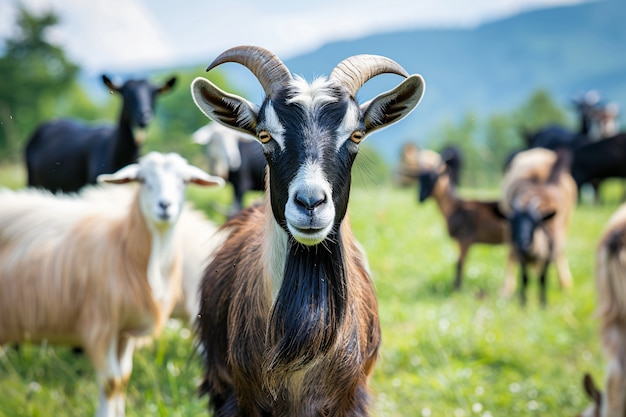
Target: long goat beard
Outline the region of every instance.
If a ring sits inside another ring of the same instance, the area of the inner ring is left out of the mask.
[[[347,279],[343,255],[344,249],[338,236],[329,236],[326,241],[311,247],[302,245],[294,241],[290,243],[284,271],[284,278],[268,324],[267,340],[269,348],[267,357],[268,362],[266,368],[270,381],[270,386],[276,386],[271,381],[278,383],[281,376],[303,369],[316,358],[330,351],[335,343],[345,315],[347,300]]]

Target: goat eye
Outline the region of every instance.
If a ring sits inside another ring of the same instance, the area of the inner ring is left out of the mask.
[[[268,143],[271,139],[272,138],[270,133],[266,130],[263,130],[259,132],[257,136],[260,142],[264,144]]]
[[[357,131],[356,131],[352,133],[350,137],[350,140],[355,143],[358,144],[362,141],[364,136],[363,132]]]

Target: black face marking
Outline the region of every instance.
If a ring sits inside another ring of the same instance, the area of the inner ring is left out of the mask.
[[[271,141],[264,145],[264,150],[270,171],[270,184],[273,214],[280,225],[286,228],[285,207],[290,197],[289,186],[305,166],[316,165],[332,191],[332,201],[335,206],[335,224],[340,223],[346,213],[351,181],[351,169],[358,150],[358,145],[349,140],[350,130],[345,138],[336,136],[350,105],[354,106],[351,110],[358,107],[347,94],[335,86],[327,90],[326,95],[334,98],[319,105],[308,107],[297,101],[290,101],[297,92],[292,88],[287,88],[278,93],[271,101],[266,101],[261,108],[258,129],[266,129],[271,122],[265,118],[270,105],[282,128],[283,134],[280,141]],[[363,128],[362,121],[358,128]]]

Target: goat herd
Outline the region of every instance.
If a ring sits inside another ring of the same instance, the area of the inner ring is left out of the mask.
[[[125,416],[125,390],[131,374],[133,350],[148,338],[157,337],[165,321],[172,315],[189,319],[195,327],[198,350],[205,364],[200,390],[209,397],[209,407],[216,416],[337,416],[368,416],[368,381],[377,359],[381,332],[374,289],[366,255],[352,233],[347,213],[352,165],[364,137],[405,117],[418,105],[425,89],[420,75],[410,75],[397,63],[383,56],[359,55],[342,60],[329,75],[310,82],[292,74],[274,54],[259,47],[241,46],[224,51],[209,66],[207,71],[230,61],[244,66],[256,76],[266,95],[260,106],[219,88],[205,78],[195,78],[190,89],[196,106],[215,123],[196,135],[229,137],[231,144],[221,145],[232,163],[223,172],[239,168],[247,156],[234,131],[261,144],[261,165],[252,176],[258,180],[266,172],[264,184],[248,185],[236,192],[237,210],[219,229],[184,200],[186,185],[221,186],[224,180],[193,166],[177,154],[150,153],[138,158],[143,129],[153,116],[156,97],[175,86],[175,77],[159,87],[133,79],[120,86],[103,76],[106,86],[124,97],[118,126],[114,129],[91,128],[69,121],[46,122],[37,129],[26,148],[28,189],[0,192],[0,345],[47,342],[82,348],[95,368],[100,395],[97,416]],[[543,284],[548,263],[555,260],[563,287],[571,285],[571,276],[563,250],[567,226],[577,198],[577,180],[570,174],[577,158],[571,152],[534,149],[515,155],[504,178],[503,198],[497,202],[464,201],[455,194],[447,163],[435,152],[419,151],[420,200],[433,195],[447,220],[450,235],[459,241],[460,253],[455,284],[460,288],[464,258],[471,243],[512,243],[510,261],[520,261],[523,300],[527,266],[537,266]],[[602,295],[603,338],[613,358],[608,368],[606,394],[599,393],[590,379],[585,380],[598,405],[585,416],[610,408],[610,416],[623,416],[626,379],[620,374],[626,302],[620,278],[625,266],[626,208],[612,219],[598,251],[598,287]],[[388,72],[403,78],[396,87],[362,104],[354,96],[369,79]],[[241,194],[248,187],[266,189],[263,202],[241,210]],[[512,292],[515,278],[507,271],[506,292]]]
[[[509,297],[515,290],[514,265],[519,263],[521,287],[519,293],[521,303],[525,304],[529,268],[535,269],[539,279],[541,306],[546,306],[546,273],[551,262],[555,263],[561,286],[568,289],[572,284],[572,276],[564,251],[569,223],[578,200],[581,187],[586,184],[593,186],[597,202],[600,182],[608,178],[626,178],[626,135],[617,133],[614,108],[597,105],[588,96],[575,102],[581,115],[581,131],[573,132],[553,126],[526,135],[527,149],[512,154],[506,162],[500,198],[496,200],[471,200],[460,197],[456,191],[462,158],[459,150],[450,145],[439,153],[408,143],[403,147],[397,179],[400,185],[407,186],[418,182],[420,203],[432,196],[445,220],[449,236],[458,243],[459,251],[454,282],[455,290],[461,287],[465,260],[471,246],[476,243],[489,244],[508,244],[509,252],[502,294]],[[584,417],[603,416],[626,417],[626,375],[624,366],[626,352],[626,202],[610,218],[598,245],[596,256],[597,313],[601,321],[601,341],[609,359],[606,371],[604,395],[597,389],[590,375],[583,376],[583,387],[594,403],[579,416]]]

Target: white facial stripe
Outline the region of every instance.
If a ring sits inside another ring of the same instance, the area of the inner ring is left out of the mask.
[[[337,101],[337,98],[332,94],[331,85],[327,78],[317,78],[309,85],[303,78],[296,76],[291,84],[296,92],[292,98],[286,102],[289,104],[298,104],[312,111],[321,106],[328,103]]]
[[[339,150],[346,140],[348,140],[353,132],[357,130],[360,126],[360,110],[354,103],[350,103],[348,107],[347,111],[339,127],[337,128],[336,133],[337,142],[336,145],[336,150]]]
[[[277,115],[273,106],[269,105],[270,106],[266,106],[265,115],[264,113],[265,119],[263,128],[269,131],[272,137],[280,146],[281,150],[285,150],[284,135],[284,128],[279,119]]]
[[[290,233],[298,242],[308,245],[314,245],[324,240],[332,230],[335,213],[335,209],[332,199],[332,186],[327,180],[319,163],[307,161],[298,171],[296,176],[289,186],[289,194],[285,209],[285,216]],[[324,196],[325,202],[313,210],[302,209],[297,201],[298,196],[306,196],[311,195],[318,197]]]

